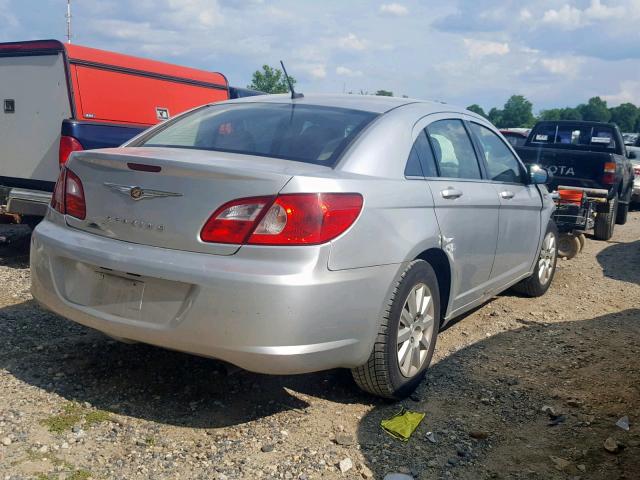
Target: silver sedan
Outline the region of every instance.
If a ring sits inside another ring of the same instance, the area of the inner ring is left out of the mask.
[[[481,116],[443,104],[407,99],[346,95],[291,98],[284,96],[256,97],[201,107],[148,130],[120,148],[74,153],[60,175],[46,219],[37,226],[31,240],[32,295],[55,313],[124,341],[137,341],[220,359],[258,373],[291,374],[341,367],[351,368],[357,384],[368,392],[390,398],[405,397],[419,384],[432,358],[438,332],[447,323],[510,287],[528,296],[541,296],[549,287],[555,271],[557,231],[550,220],[553,204],[545,187],[546,171],[535,167],[526,168],[496,129]]]

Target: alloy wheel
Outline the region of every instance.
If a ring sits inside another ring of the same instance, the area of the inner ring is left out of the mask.
[[[397,357],[400,370],[404,377],[410,378],[420,371],[425,362],[432,340],[434,325],[434,304],[429,287],[422,282],[413,287],[406,299],[400,317],[397,335]]]
[[[555,265],[555,261],[557,253],[556,237],[553,232],[548,232],[543,241],[538,266],[538,274],[541,285],[546,285],[551,279]]]

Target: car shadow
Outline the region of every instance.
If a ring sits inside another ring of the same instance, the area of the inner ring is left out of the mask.
[[[621,416],[628,415],[632,423],[640,421],[640,390],[637,385],[640,373],[640,309],[632,309],[587,320],[549,324],[534,322],[520,329],[501,333],[463,348],[432,365],[425,380],[411,398],[396,404],[379,404],[361,419],[357,434],[362,453],[375,478],[382,478],[390,472],[411,472],[418,478],[477,479],[481,478],[564,479],[571,477],[586,479],[634,478],[640,470],[640,431],[634,426],[628,433],[614,425]],[[426,416],[408,442],[400,442],[381,430],[380,421],[393,415],[401,406],[414,411],[424,412]],[[610,436],[618,440],[626,447],[617,456],[605,451],[602,443]],[[556,418],[541,410],[544,405],[554,407]],[[426,434],[435,431],[437,443],[429,441]],[[558,464],[550,457],[558,457],[568,462]]]
[[[629,283],[640,284],[640,240],[629,243],[623,243],[609,242],[610,245],[599,252],[596,257],[602,268],[605,276],[617,280],[623,281]]]
[[[336,370],[307,375],[271,376],[251,373],[212,359],[203,358],[142,344],[126,344],[115,341],[98,332],[66,320],[41,308],[34,300],[0,308],[0,367],[22,381],[75,402],[88,402],[94,407],[114,413],[166,424],[197,428],[216,428],[241,424],[285,410],[297,410],[304,414],[309,402],[304,398],[317,397],[341,403],[366,402],[371,400],[357,390],[348,371]]]

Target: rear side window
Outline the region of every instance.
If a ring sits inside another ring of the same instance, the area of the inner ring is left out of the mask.
[[[437,173],[435,165],[435,160],[425,132],[426,131],[421,131],[415,141],[409,156],[405,171],[405,176],[436,177]]]
[[[439,168],[441,177],[452,178],[481,179],[481,173],[472,143],[461,120],[442,120],[434,122],[427,127],[427,133],[435,154],[435,158]]]
[[[485,159],[489,178],[494,181],[509,182],[521,182],[522,178],[522,174],[519,163],[517,159],[499,136],[489,129],[476,123],[471,123],[471,130],[478,140],[482,148],[482,152]]]
[[[374,113],[348,109],[307,105],[259,103],[213,105],[200,109],[177,120],[134,146],[186,148],[237,153],[270,157],[334,166],[339,156],[360,131],[376,117]]]
[[[556,124],[539,125],[533,133],[531,142],[540,144],[571,145],[585,147],[599,147],[607,149],[616,149],[614,130],[606,126],[598,126],[594,127],[586,125]]]

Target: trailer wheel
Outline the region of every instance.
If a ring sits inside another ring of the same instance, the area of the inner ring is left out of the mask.
[[[580,243],[580,253],[583,250],[586,243],[586,238],[584,234],[582,233],[578,235],[577,236],[577,237]]]
[[[559,235],[558,242],[558,255],[560,258],[571,259],[575,257],[579,252],[581,248],[581,243],[577,236],[568,233],[564,233]]]
[[[615,223],[618,201],[617,203],[617,197],[615,197],[605,204],[598,207],[598,211],[596,217],[594,227],[594,237],[598,240],[608,240],[612,237]]]

